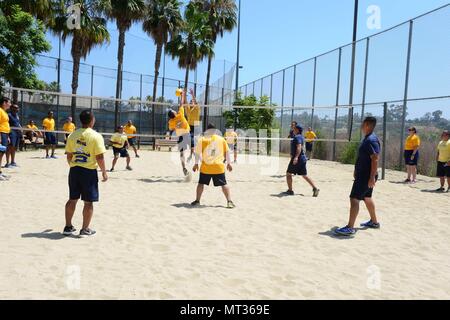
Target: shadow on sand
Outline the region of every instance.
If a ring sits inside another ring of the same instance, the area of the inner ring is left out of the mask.
[[[270,194],[271,197],[275,197],[282,198],[287,197],[300,196],[304,197],[306,195],[302,194],[299,194],[289,195],[284,192],[282,192],[278,194]]]
[[[323,236],[327,236],[334,239],[343,240],[353,239],[356,234],[354,235],[348,236],[340,235],[335,233],[335,230],[339,228],[338,226],[335,226],[331,228],[331,229],[324,232],[319,232],[318,234]],[[366,230],[369,228],[355,228],[357,232],[362,230]]]
[[[178,208],[196,209],[213,208],[222,208],[229,209],[225,206],[221,205],[212,206],[206,205],[199,205],[193,206],[189,203],[178,203],[176,204],[171,204],[171,206]]]
[[[20,236],[23,238],[35,238],[53,240],[60,240],[66,238],[80,238],[80,237],[76,235],[66,236],[64,235],[60,232],[51,232],[54,230],[50,229],[48,229],[41,232],[33,233],[25,233]]]

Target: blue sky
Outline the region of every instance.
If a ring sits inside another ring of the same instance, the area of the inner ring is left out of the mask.
[[[353,0],[242,0],[241,23],[241,58],[240,86],[298,62],[351,42],[353,15]],[[413,96],[449,94],[449,65],[445,66],[449,52],[448,31],[448,9],[445,15],[426,20],[414,27],[413,58],[416,62],[411,71]],[[387,98],[397,98],[402,96],[402,80],[404,76],[404,58],[406,54],[406,39],[408,27],[404,26],[398,30],[372,42],[371,49],[368,85],[368,100],[372,101],[385,96],[389,88],[396,87],[395,91],[387,94]],[[359,9],[358,39],[378,32],[449,2],[441,0],[360,0]],[[131,29],[126,38],[124,70],[147,74],[153,74],[155,46],[139,26],[135,25]],[[216,45],[216,61],[213,70],[213,80],[221,76],[225,64],[227,70],[236,59],[236,43],[237,31],[225,35]],[[331,90],[327,90],[335,76],[335,58],[330,54],[329,58],[325,57],[318,65],[318,85],[322,85],[323,90],[319,89],[318,104],[331,104],[335,93]],[[117,40],[116,26],[110,22],[111,43],[101,48],[94,49],[88,57],[86,63],[112,68],[116,68]],[[369,29],[366,24],[369,15],[366,11],[371,4],[380,7],[381,21],[381,29]],[[166,77],[183,79],[184,72],[178,69],[175,61],[166,58]],[[356,81],[361,80],[365,44],[358,45]],[[97,90],[103,86],[96,85],[96,95],[114,95],[114,80],[108,79],[112,84],[103,90]],[[204,82],[206,74],[206,63],[202,63],[198,68],[197,77],[198,82]],[[53,47],[47,55],[58,56],[58,40],[49,34]],[[80,93],[88,94],[88,76],[80,80]],[[70,60],[70,42],[63,47],[62,57]],[[429,83],[427,72],[433,77],[437,77],[437,86]],[[309,97],[298,96],[298,103],[304,104],[309,102]],[[350,50],[344,49],[343,58],[349,56]],[[138,94],[132,87],[129,94],[123,96]],[[384,81],[389,81],[389,85],[385,86],[378,85]],[[356,90],[355,94],[357,102],[361,91]],[[381,64],[386,72],[377,72]],[[304,65],[306,73],[312,66]],[[62,89],[70,89],[69,85],[64,85]],[[345,99],[345,88],[343,88],[343,99]],[[343,60],[343,68],[348,68]],[[309,87],[309,83],[303,85]]]

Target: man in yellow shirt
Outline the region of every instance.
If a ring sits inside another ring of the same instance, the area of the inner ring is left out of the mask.
[[[95,117],[89,110],[85,110],[80,113],[81,128],[73,132],[68,138],[65,150],[68,163],[70,167],[69,176],[69,184],[70,196],[65,206],[65,218],[66,222],[63,235],[72,235],[76,230],[72,224],[72,220],[79,198],[84,201],[82,229],[80,231],[80,236],[90,236],[97,233],[89,227],[93,214],[93,202],[97,202],[99,198],[98,180],[97,167],[100,167],[102,174],[102,181],[106,182],[108,178],[104,160],[105,147],[103,137],[98,133],[92,129],[95,123]]]
[[[28,130],[25,131],[25,138],[29,140],[31,143],[35,143],[36,141],[34,138],[42,137],[42,133],[41,133],[33,120],[30,120],[26,127]]]
[[[68,136],[73,132],[75,131],[76,127],[74,123],[72,121],[72,117],[69,116],[66,120],[66,121],[63,126],[63,131],[67,132],[69,133],[65,133],[65,138],[64,143],[66,144]]]
[[[224,138],[216,134],[217,131],[214,125],[209,124],[203,137],[199,139],[196,150],[195,159],[195,164],[193,168],[194,173],[199,169],[199,161],[201,158],[200,175],[196,193],[196,200],[191,203],[192,206],[200,205],[201,196],[204,189],[204,185],[209,185],[212,178],[214,186],[220,186],[227,200],[227,208],[234,208],[235,206],[231,199],[230,191],[225,176],[225,166],[224,161],[226,158],[226,169],[231,172],[232,168],[230,161],[228,144],[226,142]]]
[[[10,99],[6,97],[2,97],[0,101],[0,181],[4,181],[8,179],[8,177],[2,174],[1,167],[3,157],[7,150],[10,141],[9,140],[10,127],[9,122],[9,117],[7,113],[11,105]]]
[[[186,105],[186,114],[190,128],[191,142],[191,153],[188,159],[189,162],[192,158],[194,154],[195,140],[195,128],[199,126],[200,126],[200,108],[196,100],[195,94],[193,89],[190,89],[190,92],[192,99],[191,103],[188,105]]]
[[[51,158],[56,159],[55,152],[55,148],[57,144],[57,140],[56,135],[53,131],[55,130],[55,123],[54,116],[52,111],[48,111],[48,115],[43,121],[43,129],[47,131],[48,132],[44,132],[44,143],[46,151],[46,159]],[[50,157],[49,155],[49,151],[50,147],[52,152]]]
[[[408,130],[409,134],[406,140],[405,145],[404,155],[407,172],[407,179],[404,181],[407,183],[416,183],[417,167],[418,162],[419,158],[419,149],[421,142],[419,136],[417,135],[417,131],[415,127],[410,127]]]
[[[437,177],[439,177],[441,186],[435,191],[442,192],[445,190],[444,188],[445,184],[445,179],[447,179],[447,192],[450,192],[450,142],[449,137],[450,139],[450,133],[448,130],[444,130],[441,136],[441,140],[438,145],[437,149],[438,149],[436,160],[437,160]]]
[[[186,102],[186,91],[182,91],[181,104],[178,113],[171,109],[168,113],[168,124],[171,136],[175,131],[175,134],[178,138],[178,148],[180,152],[180,158],[183,172],[186,177],[190,175],[186,167],[185,162],[184,151],[190,150],[191,144],[190,126],[185,116],[184,106]]]
[[[237,161],[237,140],[238,136],[236,132],[234,130],[232,126],[231,126],[226,130],[225,135],[225,139],[228,145],[229,149],[233,150],[234,156],[234,163],[238,162]]]
[[[110,139],[110,144],[112,144],[114,157],[112,164],[112,168],[111,168],[110,172],[113,172],[116,164],[119,158],[119,157],[126,158],[126,169],[129,170],[133,170],[130,166],[130,160],[131,160],[127,149],[128,145],[128,140],[127,135],[124,134],[124,128],[123,126],[119,126],[116,131],[116,132]]]
[[[124,131],[128,136],[128,145],[132,147],[135,153],[136,158],[139,158],[136,147],[135,146],[135,138],[134,134],[138,133],[137,132],[137,130],[135,126],[133,125],[132,120],[128,120],[127,124],[124,127]]]
[[[317,137],[315,133],[310,126],[308,129],[306,133],[305,134],[305,143],[306,155],[308,159],[312,159],[313,155],[313,141],[318,138]]]

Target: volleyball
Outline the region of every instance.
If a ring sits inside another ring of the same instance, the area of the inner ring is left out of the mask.
[[[177,97],[180,97],[182,95],[183,89],[181,88],[177,88],[175,93]]]

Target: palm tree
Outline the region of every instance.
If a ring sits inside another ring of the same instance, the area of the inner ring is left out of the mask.
[[[118,63],[116,85],[116,99],[121,99],[122,83],[123,60],[125,41],[125,34],[130,28],[133,22],[139,21],[144,17],[145,1],[143,0],[110,0],[106,11],[108,18],[115,21],[119,33],[118,46],[118,52],[117,57]],[[115,106],[115,127],[119,126],[119,101],[116,101]]]
[[[218,36],[222,37],[226,31],[231,32],[237,24],[237,13],[236,15],[237,7],[234,0],[193,0],[193,2],[205,11],[209,13],[208,18],[208,24],[211,29],[211,39],[215,45]],[[206,82],[205,104],[208,104],[209,92],[209,88],[211,69],[212,59],[214,56],[214,52],[210,51],[208,58],[208,62]]]
[[[79,6],[80,12],[80,17],[78,17],[80,25],[80,29],[74,28],[68,28],[67,23],[68,13],[64,11],[56,18],[54,32],[61,32],[63,43],[71,36],[71,53],[73,61],[72,80],[72,94],[76,95],[78,87],[78,81],[80,62],[81,58],[86,58],[89,52],[96,46],[105,43],[109,43],[110,37],[106,25],[106,20],[103,16],[105,8],[105,1],[99,0],[65,0],[65,6],[68,7],[71,5]],[[73,95],[71,102],[71,115],[75,120],[76,102],[76,97]]]
[[[185,90],[188,88],[189,71],[195,69],[200,61],[211,53],[213,49],[213,43],[210,36],[211,30],[210,26],[208,24],[208,13],[202,10],[191,1],[187,6],[184,13],[184,21],[179,33],[170,40],[166,45],[167,51],[173,59],[178,58],[178,67],[186,69],[185,78]]]
[[[155,72],[154,76],[152,100],[154,102],[156,101],[157,93],[157,88],[162,52],[170,37],[179,30],[182,24],[182,19],[180,11],[181,2],[177,0],[149,0],[147,4],[146,16],[143,25],[143,29],[154,41],[156,45],[155,64]],[[152,111],[152,133],[155,134],[155,109],[153,106]]]

